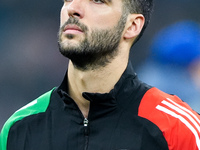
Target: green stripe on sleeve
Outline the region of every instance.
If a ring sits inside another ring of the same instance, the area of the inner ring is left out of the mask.
[[[45,112],[48,106],[50,101],[50,97],[52,92],[54,89],[52,89],[52,90],[42,95],[38,98],[31,102],[15,112],[6,122],[3,127],[0,134],[0,150],[7,150],[7,141],[10,128],[12,127],[14,123],[28,116],[40,113]]]

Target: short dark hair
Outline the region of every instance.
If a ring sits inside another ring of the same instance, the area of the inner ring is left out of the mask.
[[[134,42],[135,43],[140,39],[144,32],[144,31],[148,25],[150,21],[151,16],[153,9],[153,0],[121,0],[124,1],[125,7],[127,8],[125,8],[128,12],[129,13],[134,14],[132,13],[141,14],[144,16],[145,20],[145,22],[143,28],[141,32],[137,38]]]

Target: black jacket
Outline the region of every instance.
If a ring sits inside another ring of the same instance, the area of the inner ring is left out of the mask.
[[[39,100],[21,109],[22,110],[27,110],[20,114],[20,109],[18,112],[20,117],[9,122],[5,126],[3,130],[8,130],[6,137],[3,132],[0,140],[6,142],[7,150],[168,150],[167,142],[162,132],[157,125],[145,118],[138,116],[138,111],[140,103],[144,95],[151,87],[139,81],[130,64],[129,64],[122,76],[110,93],[103,94],[95,93],[83,93],[83,97],[91,102],[90,105],[90,109],[88,119],[85,119],[77,106],[67,93],[68,92],[67,81],[67,74],[62,84],[57,88],[53,89],[50,95],[50,98],[43,98],[43,104],[45,107],[40,111]],[[29,111],[29,106],[34,108]],[[6,150],[1,147],[0,150]],[[36,102],[39,105],[36,107]]]

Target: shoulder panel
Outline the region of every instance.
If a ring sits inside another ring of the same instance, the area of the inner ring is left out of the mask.
[[[170,95],[165,93],[161,91],[156,88],[153,88],[148,91],[147,92],[142,99],[142,100],[139,107],[139,111],[138,115],[145,118],[149,120],[158,126],[162,132],[168,143],[169,150],[174,150],[172,149],[181,150],[200,150],[200,117],[196,112],[191,109],[191,107],[181,100],[181,99],[174,95]]]
[[[50,101],[50,97],[52,92],[54,89],[52,89],[52,90],[42,95],[28,104],[23,107],[15,112],[6,122],[2,129],[0,136],[0,150],[6,150],[7,144],[7,140],[10,128],[18,121],[21,120],[26,117],[32,115],[40,113],[45,112],[48,106]]]

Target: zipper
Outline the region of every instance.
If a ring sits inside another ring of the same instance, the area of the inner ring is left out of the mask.
[[[84,118],[83,125],[84,125],[84,129],[85,143],[84,150],[87,150],[88,149],[89,137],[89,127],[88,126],[89,122],[87,118]]]
[[[71,99],[75,105],[83,120],[84,131],[83,135],[84,133],[85,141],[84,150],[87,150],[88,149],[89,139],[89,127],[88,126],[89,122],[87,118],[86,117],[85,118],[83,114],[76,103],[71,97],[68,98],[71,98]]]
[[[85,141],[84,147],[84,150],[87,150],[88,149],[89,139],[89,125],[88,127],[89,123],[89,121],[86,117],[85,118],[83,114],[76,103],[74,102],[75,103],[78,110],[81,116],[82,116],[83,122],[84,132],[83,130],[84,134],[83,132],[84,135]]]
[[[84,127],[87,127],[89,122],[87,118],[84,118],[84,123],[83,121]]]

